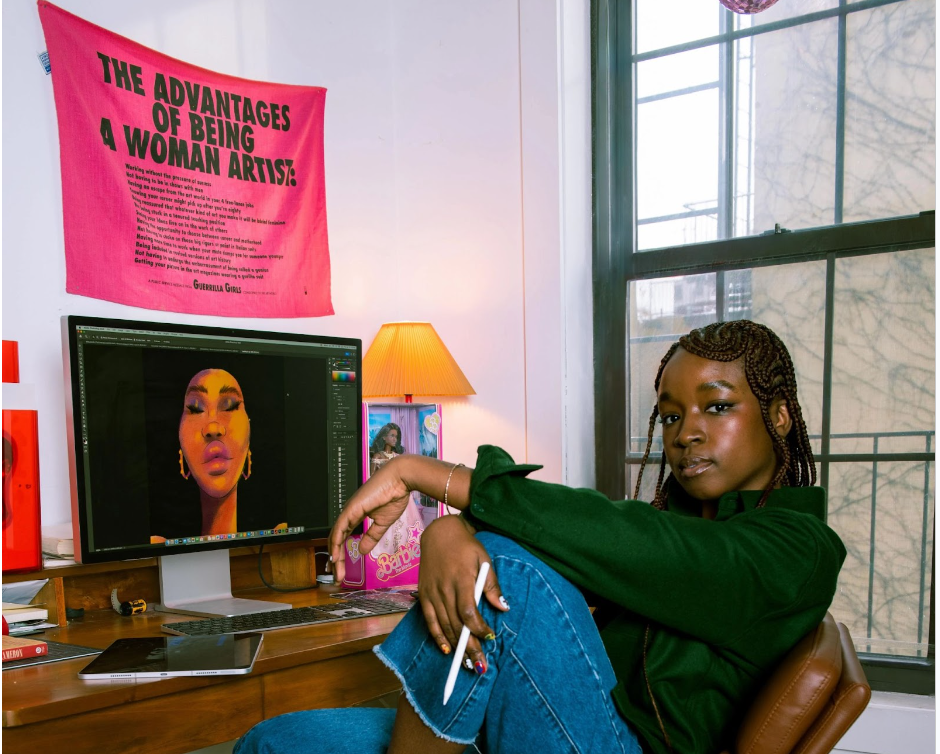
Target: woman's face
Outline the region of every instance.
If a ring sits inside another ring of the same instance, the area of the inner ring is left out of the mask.
[[[384,442],[386,447],[390,447],[393,449],[397,447],[399,442],[398,431],[394,429],[389,429],[384,438]]]
[[[677,481],[691,497],[704,501],[715,500],[728,491],[765,489],[774,477],[778,463],[772,440],[765,425],[760,404],[748,385],[742,361],[720,362],[699,357],[679,348],[663,369],[658,396],[658,409],[663,427],[663,443],[667,459]],[[783,399],[775,399],[771,404],[769,415],[775,431],[784,438],[791,427],[788,407]]]
[[[207,369],[196,374],[190,381],[185,394],[183,411],[179,427],[179,442],[186,462],[201,490],[212,497],[224,497],[236,486],[247,456],[250,437],[250,425],[241,390],[237,380],[228,372],[218,369]]]

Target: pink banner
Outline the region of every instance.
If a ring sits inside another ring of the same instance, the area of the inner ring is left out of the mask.
[[[302,317],[332,314],[323,155],[324,88],[263,83],[222,75],[178,61],[83,20],[45,1],[37,2],[50,58],[59,129],[68,292],[145,308],[211,315],[249,317]]]

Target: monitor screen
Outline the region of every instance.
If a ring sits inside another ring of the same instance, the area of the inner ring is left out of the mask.
[[[361,341],[356,339],[69,316],[63,319],[67,332],[71,386],[73,461],[73,514],[84,563],[227,548],[242,545],[326,537],[347,499],[361,483]]]

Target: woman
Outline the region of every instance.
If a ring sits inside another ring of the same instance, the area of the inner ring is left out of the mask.
[[[740,712],[783,655],[821,621],[831,602],[846,551],[838,536],[824,523],[825,493],[816,483],[813,454],[797,396],[793,365],[785,345],[764,325],[743,321],[710,325],[685,335],[667,351],[654,382],[655,398],[642,474],[659,420],[664,450],[654,502],[612,501],[597,492],[526,479],[537,466],[516,463],[498,447],[481,446],[475,470],[409,455],[389,463],[351,498],[329,539],[337,579],[344,573],[343,541],[365,514],[375,521],[359,544],[364,554],[405,509],[411,489],[441,497],[464,515],[443,517],[429,526],[421,541],[420,602],[375,652],[404,684],[397,711],[360,709],[299,712],[262,722],[241,739],[236,754],[288,754],[324,732],[351,731],[348,737],[330,736],[319,752],[458,754],[470,743],[489,754],[545,754],[574,751],[631,754],[708,754],[730,747]],[[444,681],[463,624],[472,632],[462,672],[447,706],[442,701]],[[475,577],[482,562],[492,563],[479,607],[473,599]],[[584,593],[597,609],[591,615]]]
[[[237,532],[237,487],[240,478],[248,479],[251,475],[250,424],[241,388],[233,375],[223,369],[205,369],[193,376],[186,389],[178,433],[180,474],[187,479],[193,477],[199,489],[202,521],[201,535],[210,535]]]
[[[402,435],[401,428],[396,423],[388,423],[379,430],[370,448],[370,475],[373,474],[387,462],[405,452],[402,443]]]

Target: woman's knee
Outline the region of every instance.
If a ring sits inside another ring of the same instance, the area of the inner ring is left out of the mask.
[[[565,600],[571,599],[582,603],[583,598],[579,590],[569,581],[537,556],[516,542],[504,536],[488,532],[480,532],[476,536],[489,554],[501,586],[507,586],[510,579],[521,578],[527,582],[534,578],[548,586],[555,592],[563,595]],[[506,565],[518,566],[507,571]]]
[[[543,572],[551,579],[561,579],[562,577],[536,555],[532,553],[515,541],[505,536],[489,532],[479,532],[476,536],[478,540],[485,548],[495,568],[500,561],[516,564],[522,569],[531,572]]]
[[[279,745],[280,742],[286,746],[290,743],[289,739],[294,737],[288,734],[285,741],[285,733],[280,716],[272,719],[263,721],[254,726],[238,740],[232,754],[273,754],[278,751],[286,751],[287,749]]]

